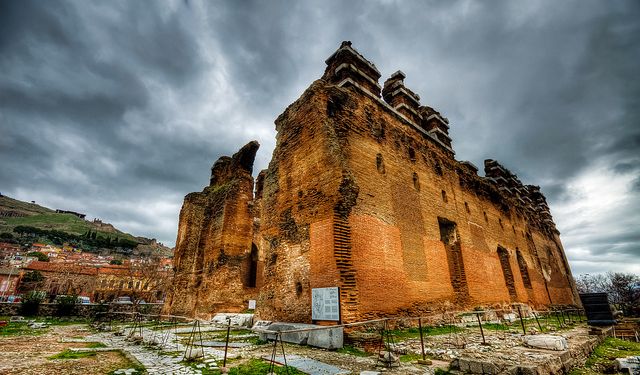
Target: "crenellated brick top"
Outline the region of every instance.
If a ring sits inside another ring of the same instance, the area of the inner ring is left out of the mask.
[[[370,93],[379,98],[381,89],[378,81],[381,75],[376,66],[351,47],[351,41],[344,41],[338,50],[333,53],[326,61],[327,67],[323,76],[331,83],[342,86],[347,82],[352,82],[364,88]]]
[[[495,160],[491,159],[484,160],[486,178],[500,190],[515,199],[529,213],[540,218],[544,223],[554,229],[556,229],[545,197],[541,192],[539,186],[531,185],[524,185],[515,174],[510,171]]]
[[[330,83],[340,87],[353,87],[376,101],[382,107],[413,128],[424,137],[443,149],[455,162],[454,153],[449,132],[450,127],[449,120],[434,108],[420,103],[420,96],[404,85],[406,74],[399,70],[395,72],[386,80],[381,89],[378,81],[381,75],[376,66],[353,48],[351,42],[345,41],[326,61],[327,67],[324,74],[323,79]],[[488,159],[485,162],[486,181],[526,213],[530,214],[543,226],[556,231],[546,200],[539,187],[531,185],[524,185],[516,176],[494,160]],[[477,176],[478,168],[469,162],[457,162],[471,175]]]
[[[327,67],[323,76],[325,80],[340,87],[355,87],[376,100],[384,107],[392,112],[402,120],[410,125],[423,135],[445,149],[452,157],[455,153],[452,148],[451,139],[448,134],[449,127],[448,120],[432,108],[427,106],[421,106],[419,95],[415,93],[404,85],[405,74],[401,71],[396,71],[386,80],[382,89],[378,82],[381,75],[375,65],[365,58],[353,48],[350,41],[344,41],[338,50],[331,55],[326,61]]]

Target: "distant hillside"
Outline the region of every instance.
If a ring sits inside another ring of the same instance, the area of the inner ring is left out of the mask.
[[[57,213],[53,210],[33,203],[28,203],[5,196],[0,196],[0,233],[11,233],[16,235],[15,229],[19,227],[18,231],[23,234],[29,232],[28,228],[38,228],[32,236],[44,237],[45,243],[48,238],[52,242],[60,241],[76,243],[87,251],[112,250],[122,247],[131,250],[124,253],[147,255],[157,254],[167,256],[172,255],[172,250],[152,239],[137,237],[117,229],[112,225],[99,220],[89,221],[71,213]]]
[[[29,215],[51,213],[56,212],[50,209],[33,203],[29,203],[18,200],[5,196],[0,196],[0,213],[4,212],[8,214]]]

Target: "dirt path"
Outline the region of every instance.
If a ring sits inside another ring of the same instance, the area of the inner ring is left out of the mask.
[[[62,342],[61,339],[80,338],[91,334],[87,329],[80,325],[71,325],[69,326],[54,326],[49,328],[46,334],[31,336],[8,336],[0,337],[0,374],[43,375],[67,375],[106,374],[116,369],[129,367],[129,361],[118,352],[97,352],[95,356],[76,359],[61,359],[51,360],[47,358],[70,348],[86,347],[87,343],[76,343]]]

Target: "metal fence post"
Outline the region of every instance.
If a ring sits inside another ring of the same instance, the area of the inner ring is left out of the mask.
[[[521,324],[523,331],[524,335],[526,335],[526,330],[522,315],[520,306],[518,305],[517,307]]]
[[[483,331],[483,330],[480,318],[479,313],[476,313],[476,315],[480,329],[481,334],[482,338],[482,345],[487,345]]]
[[[419,330],[421,345],[422,360],[424,361],[426,360],[424,347],[424,343],[422,325],[421,318],[418,319],[419,326]]]

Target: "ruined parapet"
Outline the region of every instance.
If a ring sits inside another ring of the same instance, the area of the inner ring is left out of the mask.
[[[412,127],[422,135],[444,149],[451,158],[455,154],[451,145],[451,140],[448,134],[449,126],[449,121],[432,108],[420,106],[420,97],[404,85],[405,74],[400,71],[394,72],[386,82],[382,91],[378,81],[381,75],[375,65],[365,58],[353,48],[350,41],[344,41],[338,50],[333,53],[326,61],[327,66],[322,78],[331,84],[341,87],[354,87],[369,96],[375,99]],[[381,91],[384,99],[380,99]]]
[[[533,210],[541,219],[546,225],[552,226],[555,230],[555,224],[554,224],[546,198],[542,193],[539,186],[529,185],[526,186],[528,194],[525,198],[529,203]]]
[[[385,81],[382,93],[384,100],[392,107],[401,113],[406,117],[415,123],[420,123],[421,117],[418,111],[420,104],[420,97],[404,85],[404,79],[407,76],[401,71],[397,71],[390,76],[390,78]]]
[[[475,176],[477,176],[478,171],[478,167],[476,165],[469,161],[460,161],[460,165],[469,173]]]
[[[553,231],[557,231],[545,196],[542,193],[539,186],[529,185],[522,184],[518,177],[495,160],[491,159],[485,159],[485,172],[486,178],[494,184],[500,191],[504,193],[510,198],[536,221],[540,222],[542,226],[552,229]]]
[[[422,119],[420,124],[427,132],[443,144],[448,148],[451,149],[452,145],[451,139],[449,135],[449,121],[446,117],[442,116],[439,112],[428,106],[422,106],[419,111]]]
[[[259,143],[256,141],[252,141],[247,144],[231,157],[225,156],[220,157],[212,166],[211,171],[210,186],[218,185],[222,185],[226,183],[230,180],[244,173],[251,176],[256,153],[259,147]]]
[[[505,168],[495,160],[490,159],[486,159],[484,162],[485,176],[493,182],[494,182],[500,191],[503,191],[508,193],[512,193],[510,188],[511,182],[511,178],[513,175],[510,171]]]
[[[351,41],[344,41],[338,50],[331,55],[325,62],[327,65],[323,78],[329,82],[340,87],[347,86],[355,86],[379,98],[381,89],[378,81],[381,75],[376,66],[351,47]]]

